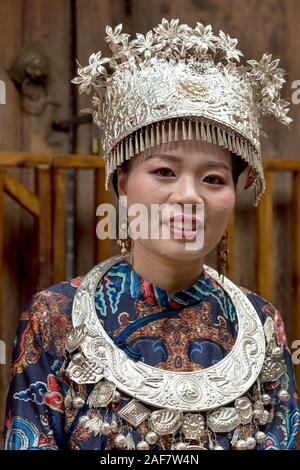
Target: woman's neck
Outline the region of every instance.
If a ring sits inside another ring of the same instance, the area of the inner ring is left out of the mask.
[[[145,247],[135,243],[130,256],[130,262],[133,268],[142,278],[166,291],[170,295],[178,291],[192,287],[203,271],[203,267],[204,257],[196,260],[189,260],[185,262],[181,260],[175,260],[163,257],[148,251],[143,248]]]

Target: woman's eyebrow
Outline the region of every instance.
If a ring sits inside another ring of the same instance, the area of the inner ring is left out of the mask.
[[[208,161],[201,162],[201,166],[204,167],[210,167],[217,168],[215,167],[223,168],[231,172],[231,168],[229,167],[227,163],[220,161],[216,160],[206,160]],[[145,159],[147,160],[151,158],[154,158],[162,160],[168,160],[177,162],[181,163],[182,162],[182,158],[174,155],[168,154],[162,154],[164,155],[156,154],[152,154]]]

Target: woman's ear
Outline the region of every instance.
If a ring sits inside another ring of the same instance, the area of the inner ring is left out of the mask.
[[[127,195],[127,176],[126,172],[123,171],[121,167],[117,167],[117,172],[118,184],[117,182],[118,188],[118,192],[119,196],[123,196]]]

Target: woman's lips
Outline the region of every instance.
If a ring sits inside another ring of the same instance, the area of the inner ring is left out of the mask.
[[[169,224],[169,231],[180,238],[195,238],[203,226],[200,224],[194,229],[186,228],[183,226],[182,228],[176,227],[174,225],[171,221]],[[165,223],[166,227],[168,227],[168,223]],[[191,224],[189,224],[190,228]]]

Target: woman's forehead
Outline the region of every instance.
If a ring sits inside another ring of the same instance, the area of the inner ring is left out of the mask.
[[[204,159],[211,158],[223,161],[231,162],[231,152],[214,144],[196,140],[180,140],[172,142],[166,143],[150,148],[142,152],[134,158],[134,164],[142,163],[155,157],[159,157],[162,159],[170,160],[173,155],[178,161],[184,161],[187,157],[187,153],[189,153],[191,159],[194,154],[195,158]]]

